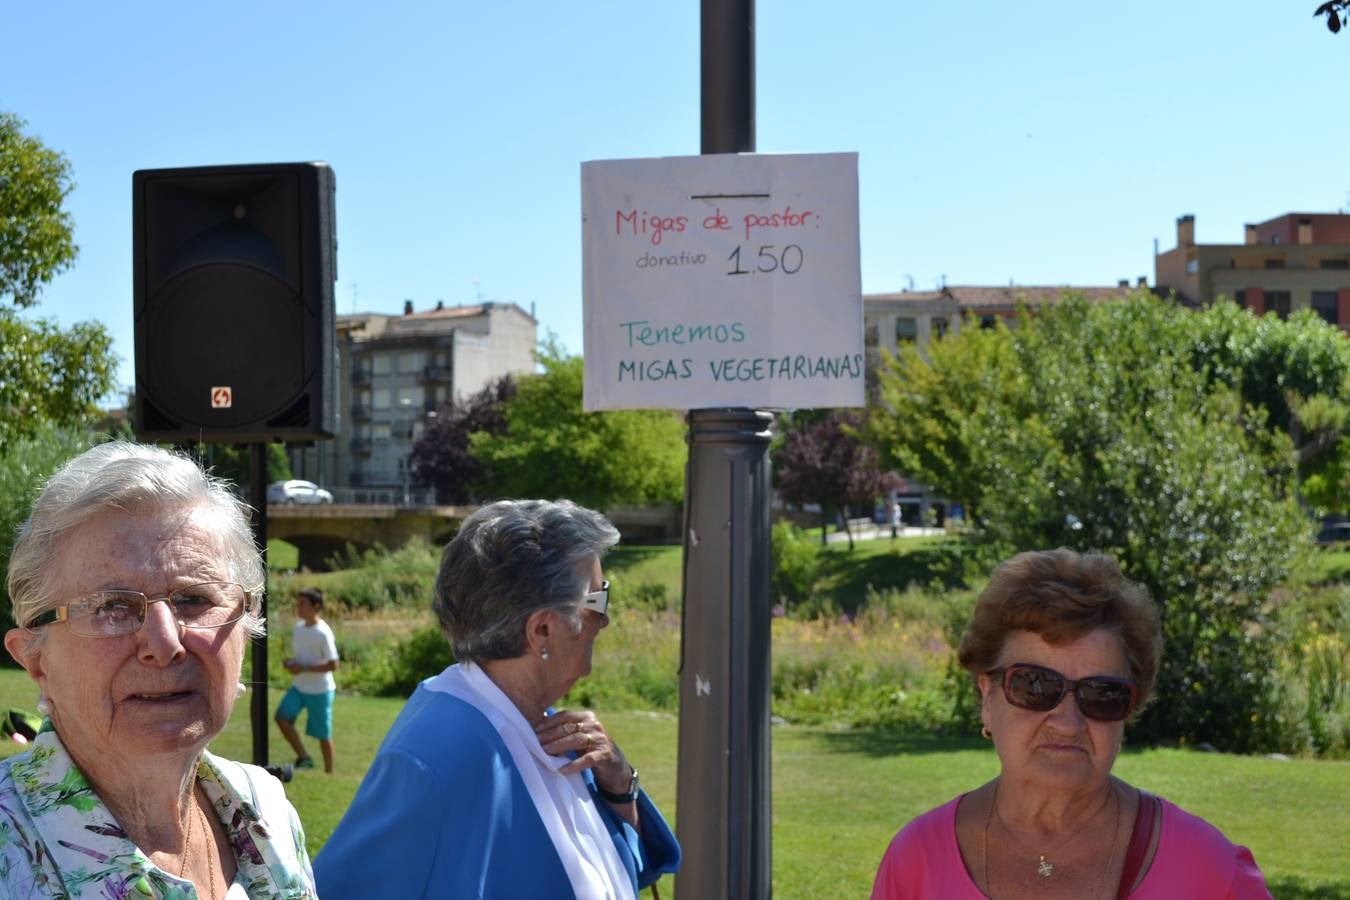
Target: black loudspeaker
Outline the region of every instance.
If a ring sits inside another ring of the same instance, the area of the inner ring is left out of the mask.
[[[140,170],[133,173],[135,363],[136,379],[135,429],[142,441],[231,443],[330,439],[335,431],[335,318],[336,240],[333,171],[323,162]]]

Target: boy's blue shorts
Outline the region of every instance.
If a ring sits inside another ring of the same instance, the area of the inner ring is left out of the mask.
[[[332,736],[332,713],[335,691],[314,694],[302,693],[292,685],[281,700],[276,711],[276,717],[293,722],[297,719],[302,709],[308,709],[308,715],[305,733],[309,736],[319,740],[330,740]]]

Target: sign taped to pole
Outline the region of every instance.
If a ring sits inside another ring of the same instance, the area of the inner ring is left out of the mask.
[[[719,407],[788,408],[864,406],[865,372],[859,256],[857,153],[794,155],[716,155],[588,162],[582,165],[585,375],[583,404],[587,410],[638,408],[694,409]]]

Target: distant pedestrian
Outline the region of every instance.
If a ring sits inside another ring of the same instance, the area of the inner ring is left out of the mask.
[[[894,500],[890,504],[890,512],[889,516],[891,529],[891,537],[893,540],[897,538],[902,522],[900,504]]]
[[[332,711],[335,694],[335,679],[333,674],[339,661],[334,635],[330,627],[321,617],[324,600],[323,591],[308,586],[300,591],[295,601],[297,620],[293,630],[292,647],[293,656],[284,662],[285,669],[294,675],[293,682],[277,708],[275,719],[282,733],[297,755],[295,768],[314,768],[314,762],[307,752],[294,725],[302,709],[309,710],[305,733],[319,741],[326,774],[334,772],[334,745],[332,737]]]

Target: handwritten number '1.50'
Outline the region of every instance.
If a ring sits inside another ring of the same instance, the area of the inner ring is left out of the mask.
[[[755,268],[762,273],[780,271],[788,275],[796,274],[804,263],[804,252],[799,245],[791,244],[783,247],[781,253],[774,254],[775,245],[761,245],[758,252],[758,262]],[[741,268],[741,248],[739,244],[728,257],[728,261],[732,262],[734,268],[725,274],[732,275],[751,274],[751,270]]]

